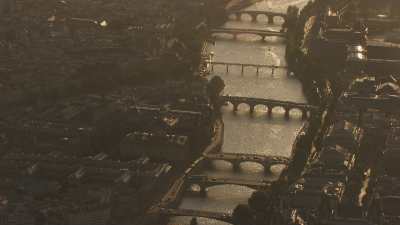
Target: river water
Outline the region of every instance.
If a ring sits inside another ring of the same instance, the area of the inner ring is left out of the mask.
[[[303,123],[300,112],[292,111],[289,120],[285,120],[282,109],[274,109],[272,117],[268,118],[266,111],[263,107],[257,107],[254,115],[250,116],[248,106],[240,105],[237,114],[232,113],[232,107],[228,106],[222,109],[225,128],[224,144],[221,152],[246,153],[289,156],[295,136]],[[236,96],[256,97],[299,102],[306,102],[302,90],[301,83],[293,77],[288,76],[285,69],[276,70],[273,75],[270,69],[260,70],[260,76],[257,78],[255,69],[247,68],[242,77],[240,68],[230,68],[229,73],[225,72],[225,67],[215,66],[213,74],[221,76],[225,82],[224,94]],[[285,46],[284,39],[277,37],[267,37],[266,42],[261,42],[258,37],[251,35],[240,35],[237,40],[233,40],[227,35],[222,35],[217,37],[215,45],[210,47],[210,52],[214,52],[214,61],[248,63],[254,64],[287,65],[284,58]],[[179,208],[230,213],[238,203],[246,203],[253,190],[246,187],[230,185],[222,185],[208,188],[206,197],[186,194]],[[230,164],[223,162],[215,162],[213,168],[201,173],[214,177],[224,177],[245,180],[275,180],[281,171],[280,167],[273,168],[271,175],[266,176],[261,165],[250,163],[242,163],[240,172],[233,172]],[[250,6],[248,10],[264,10],[284,13],[289,5],[296,5],[302,8],[309,0],[265,0]],[[257,23],[251,22],[244,14],[241,21],[231,20],[226,23],[225,27],[258,29],[279,31],[282,21],[276,18],[276,25],[268,25],[265,17],[259,15]],[[208,219],[198,218],[199,225],[221,225],[226,223]],[[170,219],[170,224],[188,224],[191,218],[183,217],[176,217]]]

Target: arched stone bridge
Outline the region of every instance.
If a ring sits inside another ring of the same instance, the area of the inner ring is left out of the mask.
[[[212,35],[219,34],[229,34],[233,35],[233,39],[237,39],[237,36],[241,34],[251,34],[256,35],[261,37],[261,41],[265,41],[265,37],[274,36],[280,37],[284,37],[286,36],[285,33],[276,31],[261,30],[253,29],[248,29],[228,28],[215,28],[217,29],[212,29],[211,32]]]
[[[280,156],[268,156],[252,154],[227,153],[210,153],[212,154],[208,154],[204,155],[203,163],[208,164],[216,160],[226,161],[232,164],[233,169],[236,171],[240,169],[240,164],[243,163],[248,162],[252,162],[257,163],[263,166],[266,173],[270,173],[271,171],[271,167],[275,165],[288,165],[290,160],[286,157]]]
[[[162,208],[158,208],[158,213],[161,217],[162,218],[167,218],[179,216],[196,217],[207,218],[216,220],[228,223],[233,224],[233,218],[231,214],[215,212],[205,211],[186,209],[180,209]]]
[[[282,107],[285,111],[285,118],[289,118],[290,111],[294,109],[299,109],[302,113],[302,119],[307,119],[310,113],[311,114],[319,109],[317,106],[314,106],[303,103],[298,103],[286,101],[274,100],[270,99],[254,98],[249,97],[229,96],[220,96],[221,103],[229,103],[233,105],[233,111],[236,112],[240,104],[247,104],[250,108],[250,113],[253,114],[256,106],[258,105],[262,105],[266,107],[268,111],[269,117],[272,113],[273,108],[278,107]]]
[[[259,77],[260,69],[265,68],[271,69],[271,75],[274,75],[276,69],[286,69],[289,67],[285,66],[270,65],[264,64],[260,64],[240,63],[225,62],[217,61],[212,61],[208,60],[204,62],[209,65],[211,68],[211,72],[215,71],[214,70],[214,66],[217,65],[225,66],[227,75],[229,72],[229,68],[233,66],[240,67],[241,69],[241,75],[244,76],[245,68],[252,67],[256,69],[256,73],[257,77]]]
[[[200,189],[199,192],[201,196],[205,196],[208,187],[223,185],[232,185],[245,186],[255,190],[267,189],[265,188],[270,187],[271,183],[263,180],[258,181],[242,180],[223,178],[208,177],[207,175],[192,175],[188,177],[187,177],[185,181],[185,184],[186,190],[194,185],[198,185]]]
[[[282,20],[286,20],[286,16],[288,16],[284,13],[273,12],[267,11],[247,10],[240,10],[238,11],[233,11],[228,14],[233,15],[235,15],[236,19],[237,20],[241,20],[243,14],[244,15],[248,15],[251,17],[251,21],[254,22],[256,22],[259,15],[265,15],[269,24],[274,24],[274,18],[276,17],[280,17],[284,19]]]

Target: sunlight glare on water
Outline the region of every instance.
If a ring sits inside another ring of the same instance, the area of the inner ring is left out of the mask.
[[[254,115],[250,117],[247,106],[240,106],[237,113],[232,113],[231,106],[227,106],[222,109],[225,126],[225,132],[223,152],[248,153],[289,156],[297,131],[302,127],[301,115],[297,112],[291,113],[291,120],[284,119],[283,111],[278,109],[274,111],[270,119],[263,107],[257,107]],[[300,82],[294,78],[286,76],[286,70],[276,70],[273,75],[269,69],[261,70],[258,78],[254,70],[248,68],[242,77],[240,68],[232,68],[227,75],[224,67],[215,66],[214,74],[221,76],[227,85],[223,93],[235,96],[240,96],[266,98],[299,102],[306,102]],[[284,56],[285,52],[285,42],[281,38],[273,37],[266,39],[266,42],[261,42],[251,35],[241,35],[236,42],[228,38],[218,37],[215,45],[209,50],[214,52],[214,61],[249,63],[253,64],[286,65]],[[206,197],[186,196],[181,203],[180,208],[230,213],[238,203],[246,203],[253,190],[246,187],[227,185],[222,185],[209,188]],[[236,178],[243,180],[275,180],[279,175],[280,167],[274,168],[272,174],[266,178],[263,168],[259,165],[254,163],[242,164],[239,172],[233,172],[230,164],[225,162],[215,162],[212,168],[202,173],[214,177]],[[253,10],[268,10],[276,12],[286,12],[287,6],[294,4],[302,8],[308,0],[270,0],[257,3],[247,8]],[[260,29],[280,31],[280,23],[271,26],[259,16],[259,20],[256,24],[249,21],[228,21],[224,27]],[[177,217],[170,220],[170,224],[189,225],[191,217]],[[200,225],[226,225],[223,222],[202,218],[197,220]]]

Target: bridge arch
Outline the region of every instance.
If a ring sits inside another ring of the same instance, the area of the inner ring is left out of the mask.
[[[254,163],[259,165],[263,167],[265,173],[270,174],[273,166],[280,165],[287,166],[290,160],[286,157],[280,156],[274,156],[264,157],[266,156],[248,154],[248,155],[243,154],[239,154],[221,153],[223,154],[218,154],[206,156],[203,160],[204,166],[211,166],[212,162],[219,161],[230,163],[235,171],[239,171],[242,164],[247,163]]]
[[[242,164],[247,163],[253,163],[262,166],[266,170],[269,165],[264,162],[262,162],[262,159],[257,160],[245,159],[234,160],[224,159],[204,159],[208,161],[207,163],[210,163],[216,161],[220,161],[225,162],[231,164],[232,167],[234,171],[239,171]]]
[[[256,104],[255,103],[254,109],[255,107],[255,111],[263,112],[267,112],[267,107],[268,109],[267,105],[263,104],[258,104],[260,103]]]
[[[261,109],[267,111],[268,105],[267,105],[263,103],[255,103],[254,106],[255,109]]]
[[[222,183],[206,183],[202,184],[199,182],[197,183],[192,183],[187,185],[191,187],[195,186],[199,187],[199,190],[197,191],[190,189],[187,188],[186,191],[190,191],[191,193],[195,193],[200,195],[201,196],[206,196],[210,188],[214,188],[224,186],[228,186],[241,187],[245,187],[254,191],[260,189],[251,185],[241,184]]]
[[[289,110],[289,116],[292,117],[300,118],[304,119],[308,118],[308,115],[307,110],[297,107],[291,107]]]
[[[258,21],[258,17],[260,16],[264,16],[269,24],[273,24],[276,22],[275,19],[275,18],[279,18],[284,21],[286,20],[286,14],[282,13],[271,12],[265,11],[258,11],[246,10],[242,10],[244,11],[239,11],[231,12],[230,15],[234,15],[234,19],[239,20],[237,21],[243,20],[243,17],[241,16],[245,15],[246,17],[250,17],[251,21],[254,22]]]
[[[270,169],[270,173],[273,174],[278,174],[285,170],[286,169],[288,165],[285,163],[280,163],[282,164],[277,164],[271,165]]]
[[[257,21],[261,21],[264,22],[264,21],[268,22],[270,20],[267,14],[261,13],[262,14],[257,14]]]
[[[251,104],[247,102],[241,101],[240,101],[229,100],[225,102],[229,104],[228,105],[232,106],[233,113],[234,112],[240,111],[239,110],[242,106],[246,107],[250,112],[252,107]]]
[[[237,163],[238,165],[236,169],[234,165],[233,167],[236,171],[240,169],[242,164],[251,163],[253,163],[259,165],[263,167],[264,171],[266,174],[270,174],[272,171],[272,167],[275,166],[281,165],[282,166],[287,166],[288,162],[286,161],[280,161],[268,160],[264,162],[253,160],[244,160]]]
[[[239,15],[239,19],[237,19],[243,21],[243,17],[247,18],[246,17],[250,19],[250,21],[255,22],[257,19],[257,15],[252,14],[254,13],[244,12],[242,12],[237,15]]]
[[[286,16],[282,15],[275,15],[273,21],[274,25],[276,23],[280,24],[284,24],[286,20]]]
[[[268,115],[271,116],[273,114],[283,114],[287,111],[286,110],[285,106],[281,105],[277,105],[271,104],[272,105],[268,105]]]

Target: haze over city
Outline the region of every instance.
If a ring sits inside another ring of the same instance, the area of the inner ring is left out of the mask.
[[[99,0],[0,0],[0,225],[327,225],[400,225],[400,1],[393,0]]]

